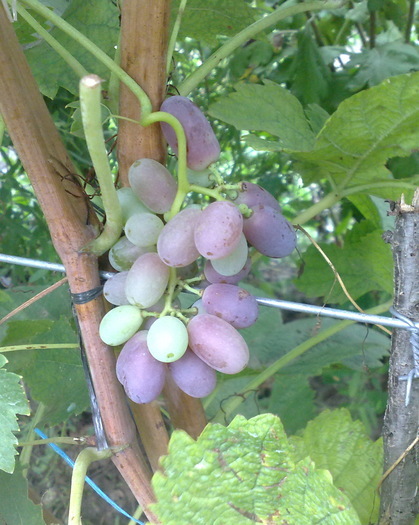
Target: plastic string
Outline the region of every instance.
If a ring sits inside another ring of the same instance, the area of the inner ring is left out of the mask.
[[[123,509],[100,489],[96,483],[89,477],[85,475],[85,482],[104,500],[109,504],[116,510],[127,518],[131,520],[140,525],[145,525],[144,522],[138,520],[133,517],[127,512]],[[72,468],[74,468],[74,462],[61,448],[56,445],[52,443],[47,444]],[[49,437],[39,429],[35,427],[35,431],[42,439],[46,439]]]

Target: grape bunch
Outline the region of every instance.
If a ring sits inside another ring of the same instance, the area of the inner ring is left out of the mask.
[[[259,185],[249,182],[226,184],[216,172],[207,168],[219,158],[220,147],[212,128],[199,108],[185,97],[172,96],[163,103],[161,110],[176,117],[184,129],[187,147],[187,191],[181,189],[179,172],[178,182],[165,166],[152,159],[140,159],[131,166],[128,174],[130,186],[117,190],[125,223],[124,234],[109,252],[110,265],[118,272],[104,284],[104,297],[115,307],[104,316],[99,330],[102,340],[109,345],[124,345],[117,359],[116,374],[130,399],[138,403],[147,403],[157,398],[163,389],[166,375],[170,374],[180,389],[192,397],[206,397],[216,386],[216,371],[226,374],[236,374],[245,368],[249,360],[249,349],[239,330],[255,323],[258,317],[257,299],[237,284],[250,273],[252,254],[258,252],[269,257],[278,258],[288,256],[296,246],[295,228],[283,217],[278,201]],[[174,153],[178,154],[178,138],[169,123],[161,123],[163,134]],[[186,195],[192,191],[202,196],[201,204],[187,204]],[[180,292],[191,293],[191,306],[184,308],[178,298]]]

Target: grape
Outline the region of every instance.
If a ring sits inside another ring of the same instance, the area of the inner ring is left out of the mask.
[[[130,216],[136,213],[143,213],[151,211],[137,198],[132,189],[128,187],[124,187],[117,190],[117,195],[121,208],[123,217],[123,221],[126,222]]]
[[[296,245],[296,236],[295,231],[290,222],[286,220],[280,212],[268,206],[259,205],[253,208],[253,214],[248,218],[244,220],[243,231],[249,243],[261,253],[269,257],[278,258],[284,257],[290,254],[294,249]]]
[[[125,285],[126,279],[128,272],[126,271],[115,274],[106,281],[103,288],[104,298],[110,303],[117,306],[122,305],[128,305],[129,303],[126,297],[125,290]]]
[[[185,132],[187,144],[187,166],[193,170],[200,171],[205,169],[219,158],[220,148],[218,141],[207,119],[198,107],[185,97],[179,96],[172,96],[164,101],[160,110],[169,113],[176,117],[180,122]],[[168,143],[175,153],[178,154],[178,147],[176,135],[173,129],[169,124],[162,122],[161,125],[162,131]]]
[[[249,350],[245,341],[239,332],[227,322],[213,315],[207,314],[201,314],[194,317],[190,320],[188,325],[189,343],[190,348],[197,356],[214,369],[227,374],[234,374],[239,372],[245,368],[249,359]]]
[[[198,218],[202,213],[200,209],[194,208],[185,208],[173,217],[164,227],[161,232],[157,242],[157,250],[160,257],[166,264],[172,267],[184,267],[194,262],[200,255],[194,243],[194,229]]]
[[[174,381],[180,389],[191,397],[200,398],[208,396],[214,389],[216,385],[216,374],[215,370],[202,361],[198,356],[189,349],[187,349],[185,354],[178,360],[168,365],[169,369]]]
[[[212,284],[205,289],[202,298],[202,303],[207,313],[222,318],[236,328],[245,328],[250,326],[255,323],[258,317],[258,305],[256,299],[247,291],[234,285],[228,284]]]
[[[209,259],[217,259],[227,256],[236,248],[240,241],[243,224],[243,218],[237,207],[232,203],[225,201],[218,201],[210,204],[202,211],[196,223],[194,235],[195,244],[200,254]]]
[[[214,181],[212,177],[211,169],[207,169],[200,171],[196,171],[189,169],[187,171],[187,177],[190,184],[198,185],[199,186],[208,188],[214,186]]]
[[[161,214],[169,211],[175,198],[177,191],[177,186],[176,182],[170,173],[163,165],[152,159],[144,159],[136,160],[130,168],[128,174],[129,181],[133,191],[142,202],[153,212]]]
[[[177,360],[185,353],[188,343],[188,333],[186,327],[182,321],[176,317],[164,316],[156,320],[149,329],[147,339],[147,345],[151,354],[156,359],[163,362],[171,362]]]
[[[124,271],[129,270],[134,262],[143,254],[156,251],[154,246],[140,247],[136,246],[132,243],[123,235],[109,251],[109,262],[114,269],[118,271]]]
[[[240,281],[244,279],[249,273],[251,268],[251,260],[249,256],[243,268],[239,272],[234,275],[230,276],[226,276],[222,275],[215,270],[213,266],[213,261],[206,261],[204,267],[204,273],[205,277],[209,283],[217,283],[236,284]]]
[[[169,267],[164,264],[156,253],[148,253],[139,257],[135,262],[129,271],[126,280],[125,292],[128,300],[131,304],[138,306],[140,308],[146,308],[156,303],[162,296],[168,283],[169,277]]]
[[[197,308],[197,314],[202,314],[207,313],[204,307],[202,299],[199,299],[193,303],[192,306],[193,308]]]
[[[130,305],[122,305],[110,310],[103,318],[99,327],[99,334],[103,342],[112,346],[117,346],[125,342],[129,339],[137,332],[141,325],[143,320],[141,312],[137,307]]]
[[[154,214],[150,213],[140,213],[142,212],[131,215],[127,221],[124,228],[126,236],[134,245],[144,247],[156,244],[160,233],[164,225],[162,220]]]
[[[116,365],[116,370],[117,378],[122,384],[128,397],[133,401],[137,403],[149,403],[158,397],[162,390],[165,382],[166,366],[161,362],[154,359],[147,348],[147,331],[143,330],[133,336],[124,346],[118,357]]]
[[[234,200],[235,205],[242,204],[246,204],[250,209],[254,206],[260,205],[269,206],[278,211],[280,211],[280,207],[275,197],[266,190],[260,186],[256,184],[249,182],[245,181],[241,183],[241,187],[236,198],[232,200]]]
[[[218,259],[212,260],[212,266],[219,274],[227,276],[232,276],[237,274],[243,268],[246,263],[248,256],[248,247],[246,239],[242,232],[240,238],[238,245],[230,254],[225,257]]]

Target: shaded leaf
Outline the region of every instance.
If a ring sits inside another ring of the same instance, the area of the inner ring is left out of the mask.
[[[369,231],[363,231],[364,226],[361,222],[354,226],[352,231],[346,236],[343,247],[323,243],[319,244],[334,265],[341,277],[349,293],[355,300],[370,291],[384,291],[391,294],[393,289],[393,261],[390,247],[382,240],[382,230],[373,229]],[[340,286],[335,280],[335,276],[322,256],[314,246],[310,246],[304,254],[305,271],[295,282],[298,289],[302,291],[309,297],[327,297],[328,302],[343,304],[347,299]]]
[[[44,525],[44,521],[42,517],[42,510],[40,505],[35,505],[28,497],[28,486],[27,481],[23,476],[21,470],[17,468],[13,474],[8,474],[0,471],[0,523],[7,525]]]
[[[362,524],[376,523],[378,518],[379,500],[377,493],[377,486],[382,473],[382,443],[380,439],[374,442],[369,438],[361,422],[352,420],[349,411],[344,408],[332,411],[326,410],[307,425],[301,438],[297,437],[291,438],[291,443],[296,444],[298,458],[305,458],[308,454],[318,468],[324,468],[331,472],[334,484],[349,498],[357,511]]]
[[[14,457],[17,453],[15,447],[17,440],[13,433],[19,430],[16,414],[29,415],[30,411],[28,401],[26,397],[18,375],[9,372],[3,368],[0,368],[0,470],[4,470],[5,472],[12,473],[15,466],[15,461]],[[7,360],[3,355],[0,355],[0,367],[3,367]],[[4,496],[4,492],[0,489],[0,493]]]
[[[243,0],[213,0],[209,2],[205,0],[189,0],[183,15],[178,38],[183,39],[186,37],[194,38],[200,42],[210,45],[215,45],[217,42],[217,37],[221,35],[226,36],[233,36],[246,27],[254,22],[254,10],[250,8],[248,3]],[[179,0],[172,1],[172,18],[175,18],[179,8]]]
[[[208,424],[196,442],[183,431],[175,431],[172,435],[169,446],[169,455],[162,459],[163,472],[157,472],[153,478],[153,486],[158,501],[153,508],[164,525],[174,525],[180,523],[231,525],[251,523],[280,524],[286,523],[302,525],[320,523],[356,525],[360,521],[343,494],[332,485],[330,473],[323,470],[316,470],[309,457],[296,463],[279,419],[269,413],[248,420],[238,415],[227,428],[216,424]]]
[[[119,28],[119,9],[111,2],[104,2],[100,0],[91,0],[87,2],[80,0],[73,0],[63,15],[63,19],[86,36],[113,59],[115,52],[115,46],[118,40]],[[79,78],[60,56],[46,42],[40,44],[27,50],[25,54],[42,93],[50,98],[54,98],[60,86],[77,95],[78,93]],[[59,42],[85,67],[88,72],[94,73],[104,79],[109,79],[110,71],[90,53],[73,39],[55,27],[49,32]]]

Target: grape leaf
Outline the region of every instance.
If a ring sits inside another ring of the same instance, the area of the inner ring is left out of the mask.
[[[86,36],[113,59],[115,52],[115,46],[118,40],[119,28],[119,10],[113,2],[104,2],[100,0],[91,0],[87,2],[80,0],[72,0],[62,18]],[[38,83],[40,91],[50,98],[54,98],[60,86],[65,88],[72,93],[78,94],[79,79],[75,73],[57,53],[47,43],[43,42],[38,45],[29,49],[25,53],[32,71]],[[110,75],[109,70],[90,53],[72,38],[55,27],[51,29],[50,34],[68,50],[89,72],[94,73],[106,80]]]
[[[28,488],[27,481],[23,476],[21,471],[18,467],[13,474],[8,474],[0,471],[0,523],[7,525],[44,525],[44,521],[42,517],[42,510],[40,505],[35,505],[28,497]]]
[[[229,94],[210,106],[209,111],[210,115],[234,126],[239,130],[264,131],[279,137],[281,148],[299,149],[303,151],[312,149],[314,142],[314,135],[308,123],[301,105],[297,98],[276,83],[269,81],[265,81],[264,85],[256,84],[237,84],[235,92]]]
[[[294,152],[290,152],[299,162],[299,168],[307,184],[326,178],[332,179],[337,186],[341,188],[364,184],[370,184],[377,179],[379,188],[368,190],[379,197],[386,194],[385,181],[391,181],[392,177],[385,164],[389,158],[397,156],[408,156],[417,146],[419,139],[419,129],[417,125],[419,114],[419,72],[391,78],[379,85],[352,96],[341,103],[337,110],[326,122],[316,139],[315,145],[312,151],[302,151],[294,146]]]
[[[15,463],[14,457],[17,453],[15,447],[17,440],[13,433],[19,430],[16,417],[16,414],[29,415],[30,411],[28,402],[23,389],[20,383],[20,377],[15,374],[9,372],[3,368],[0,368],[0,470],[10,473],[14,471]],[[7,361],[5,357],[0,354],[0,367],[3,367]],[[3,496],[3,491],[0,492]]]
[[[254,11],[245,0],[213,0],[209,2],[206,0],[188,0],[187,6],[182,18],[178,38],[181,39],[188,37],[194,38],[200,42],[211,46],[217,44],[217,36],[233,36],[246,27],[254,22]],[[179,8],[180,0],[174,0],[172,3],[172,20],[176,17]]]
[[[265,414],[248,420],[238,415],[227,428],[217,424],[208,424],[196,442],[183,431],[176,430],[172,435],[169,445],[169,455],[161,459],[163,472],[157,472],[153,478],[153,486],[158,502],[151,507],[165,525],[174,525],[180,523],[227,525],[259,523],[282,524],[286,523],[304,525],[322,523],[355,525],[359,523],[356,513],[344,495],[332,485],[330,474],[324,470],[317,470],[308,457],[296,463],[279,419],[271,414]]]
[[[89,403],[84,373],[79,349],[54,349],[27,350],[10,353],[8,369],[22,375],[25,382],[29,387],[33,398],[45,404],[47,408],[44,417],[51,424],[57,424],[86,409]],[[9,321],[7,335],[1,342],[2,346],[17,344],[77,343],[77,338],[68,318],[62,317],[58,321],[46,319],[41,320]]]
[[[392,294],[393,286],[393,264],[390,246],[384,243],[381,230],[374,229],[368,232],[362,231],[363,223],[357,223],[351,232],[346,236],[343,247],[322,243],[318,244],[333,263],[341,277],[349,293],[355,300],[370,291],[384,291]],[[322,256],[314,246],[310,246],[304,254],[305,271],[295,282],[298,289],[302,291],[309,297],[327,297],[328,302],[343,304],[347,299],[341,288],[335,280],[335,276]]]
[[[317,468],[323,468],[329,470],[332,474],[335,486],[348,496],[358,513],[362,524],[376,523],[378,518],[379,500],[377,493],[377,485],[382,473],[382,443],[380,439],[374,442],[369,438],[361,422],[352,420],[348,410],[344,408],[332,411],[326,410],[308,424],[301,437],[291,437],[291,443],[295,444],[298,457],[302,459],[308,455],[314,462]]]

